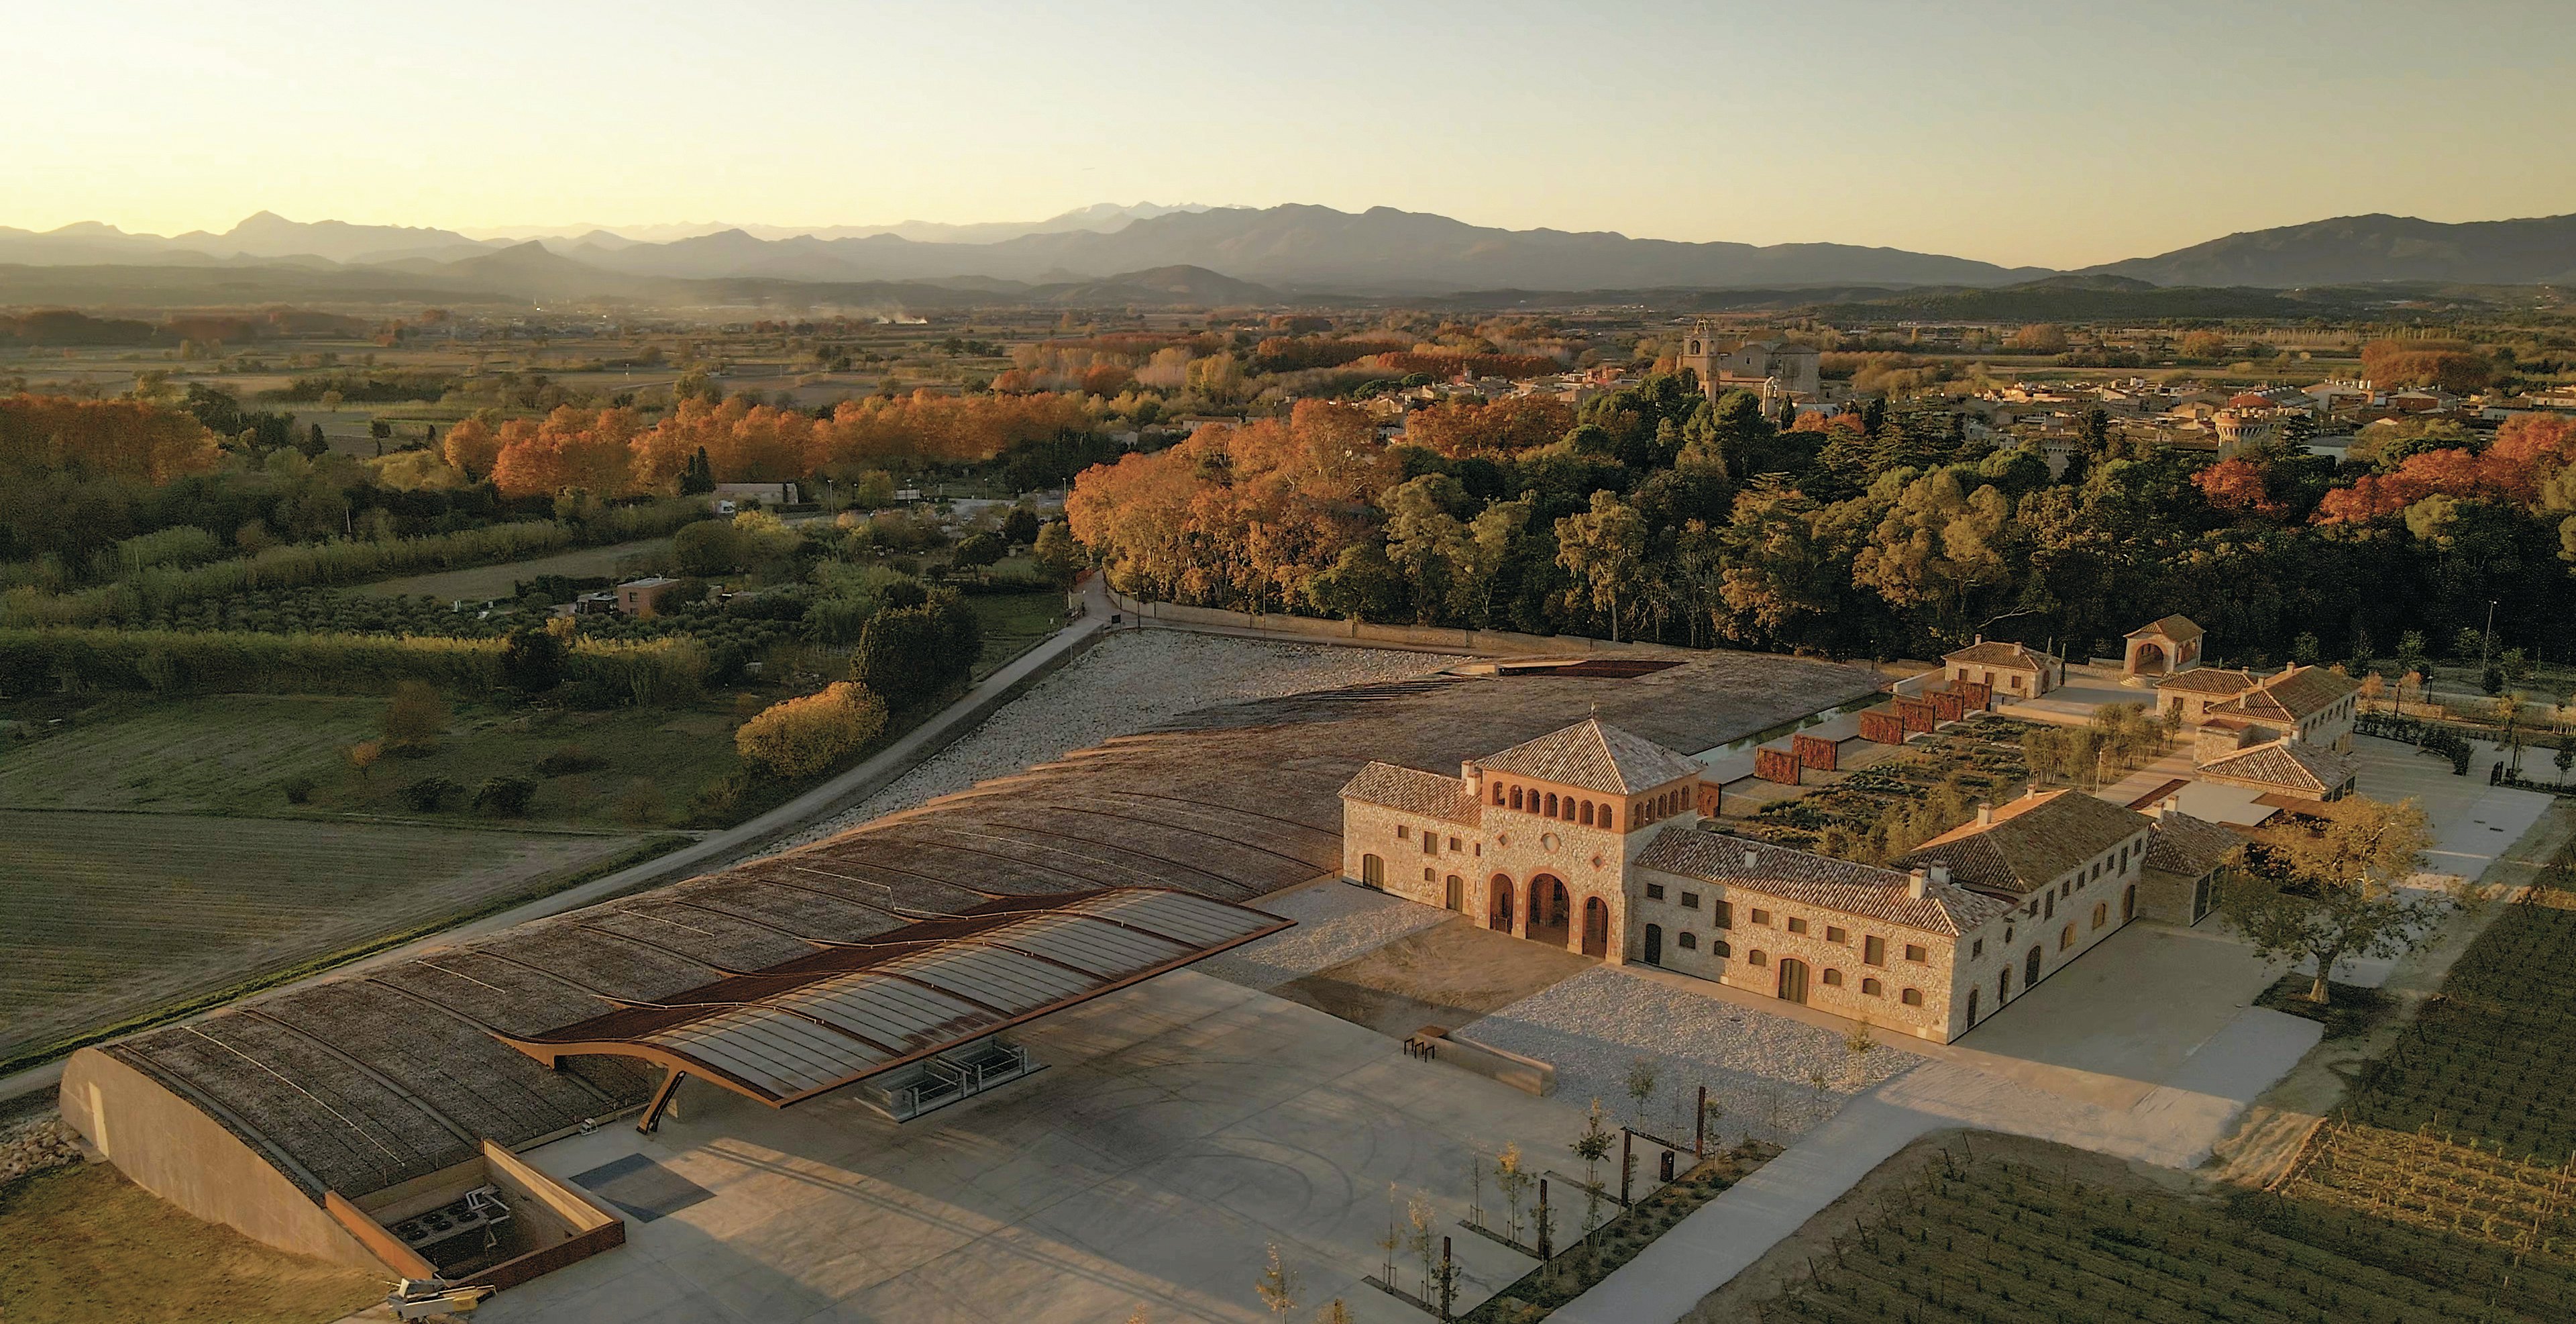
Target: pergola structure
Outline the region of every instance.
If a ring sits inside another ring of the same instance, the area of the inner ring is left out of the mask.
[[[1007,899],[724,978],[645,1004],[627,1006],[537,1034],[499,1037],[552,1068],[565,1055],[597,1054],[641,1060],[667,1071],[638,1120],[638,1130],[651,1133],[684,1077],[698,1076],[776,1109],[969,1046],[1001,1031],[1290,927],[1291,921],[1209,898],[1164,889],[1120,888],[1080,894]]]

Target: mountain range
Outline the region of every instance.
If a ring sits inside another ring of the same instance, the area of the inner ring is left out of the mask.
[[[1821,243],[1767,245],[1638,239],[1612,232],[1502,229],[1383,207],[1355,213],[1304,204],[1263,208],[1098,204],[1035,222],[947,225],[923,222],[799,231],[744,226],[479,237],[436,228],[293,222],[262,211],[225,232],[154,236],[84,222],[41,233],[0,228],[0,303],[133,297],[327,297],[336,290],[559,303],[599,299],[652,303],[960,301],[1250,303],[1321,297],[1444,297],[1475,291],[1808,290],[1827,300],[1835,288],[2002,290],[2067,275],[2140,287],[2296,288],[2390,282],[2514,285],[2576,281],[2576,216],[2452,224],[2373,214],[2238,234],[2163,254],[2063,273],[1890,248]]]

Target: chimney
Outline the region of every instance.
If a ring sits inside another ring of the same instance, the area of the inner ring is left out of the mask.
[[[1978,806],[1975,823],[1980,827],[1991,826],[1993,822],[1994,807],[1991,802],[1981,802]]]
[[[1481,769],[1478,763],[1472,760],[1466,760],[1462,762],[1461,780],[1463,787],[1469,798],[1482,801]]]
[[[2179,794],[2166,796],[2155,805],[2153,811],[2153,816],[2160,820],[2169,814],[2178,812],[2179,806]]]
[[[1928,871],[1931,882],[1947,886],[1951,880],[1951,872],[1949,866],[1944,862],[1932,862],[1929,867]]]
[[[1757,851],[1749,847],[1743,851],[1742,857],[1743,867],[1749,871],[1757,867],[1759,857]]]
[[[1910,898],[1919,900],[1926,898],[1928,887],[1928,871],[1922,867],[1916,867],[1910,871],[1907,890]]]

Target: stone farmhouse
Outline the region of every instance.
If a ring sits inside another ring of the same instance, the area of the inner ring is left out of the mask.
[[[2006,701],[2039,696],[2065,683],[2065,664],[2061,659],[2018,643],[1984,641],[1980,635],[1972,645],[1943,656],[1941,673],[1948,681],[1984,684],[1997,699]]]
[[[2032,792],[1926,843],[1888,869],[1716,833],[1702,827],[1702,764],[1595,718],[1465,765],[1456,777],[1374,761],[1343,786],[1345,875],[1365,885],[1470,916],[1493,929],[1621,963],[1644,963],[1807,1005],[1917,1038],[1947,1043],[2139,915],[2186,925],[2207,914],[2208,878],[2241,841],[2230,831],[2163,806],[2152,816],[2071,791]]]
[[[2195,771],[2200,778],[2308,801],[2337,800],[2353,791],[2358,767],[2350,749],[2361,689],[2357,681],[2323,667],[2294,665],[2268,676],[2245,670],[2199,666],[2172,671],[2153,681],[2157,709],[2192,731]],[[2176,636],[2189,638],[2196,658],[2200,627],[2176,615],[2131,636],[2129,675],[2140,679],[2153,673],[2140,663],[2140,637],[2157,630],[2168,645]]]

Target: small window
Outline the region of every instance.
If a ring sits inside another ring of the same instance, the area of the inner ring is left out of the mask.
[[[1722,929],[1730,929],[1734,926],[1731,902],[1717,899],[1714,903],[1715,924]]]
[[[1751,911],[1751,923],[1756,926],[1768,927],[1771,923],[1771,915],[1766,909],[1756,908]]]
[[[1427,855],[1437,855],[1439,847],[1439,841],[1436,833],[1426,831],[1420,835],[1423,853]]]
[[[1915,963],[1925,963],[1928,959],[1927,949],[1923,945],[1915,944],[1907,944],[1904,949],[1905,960]],[[1979,947],[1981,952],[1981,941]]]
[[[1700,901],[1700,893],[1687,890],[1681,893],[1680,900],[1681,905],[1685,908],[1698,909]]]
[[[1728,943],[1723,940],[1713,939],[1710,946],[1711,955],[1720,958],[1726,958],[1731,956],[1731,949]]]
[[[1665,886],[1661,884],[1650,883],[1646,885],[1645,892],[1647,899],[1659,901],[1666,899],[1666,891]]]
[[[1759,967],[1766,964],[1766,956],[1760,949],[1753,949],[1748,951],[1746,959],[1748,964]]]
[[[2040,903],[2036,898],[2026,901],[2024,914],[2028,917],[2037,917]]]
[[[1865,977],[1861,984],[1861,991],[1865,996],[1878,997],[1883,996],[1883,985],[1879,979],[1871,977]]]
[[[1679,946],[1685,950],[1696,950],[1697,942],[1695,934],[1685,931],[1679,934],[1678,939]]]
[[[1843,974],[1839,969],[1828,968],[1823,973],[1823,983],[1829,986],[1842,986],[1845,982]]]
[[[1423,871],[1423,877],[1426,882],[1431,882],[1436,881],[1436,869],[1427,865]]]
[[[1400,824],[1396,828],[1396,837],[1400,840],[1411,840],[1411,835],[1410,825]]]
[[[1826,941],[1838,944],[1848,944],[1848,938],[1847,931],[1838,926],[1829,925],[1826,930]]]
[[[1874,966],[1885,965],[1886,945],[1884,939],[1876,935],[1866,935],[1863,940],[1863,959],[1865,963]]]
[[[2097,903],[2093,910],[2092,915],[2091,927],[2097,930],[2105,927],[2107,920],[2107,903]]]
[[[2076,928],[2073,924],[2069,924],[2061,931],[2060,950],[2065,950],[2071,947],[2076,938]]]
[[[1787,931],[1793,934],[1804,934],[1808,932],[1808,923],[1803,917],[1790,917],[1787,921]]]
[[[1919,1007],[1923,1005],[1923,996],[1920,990],[1915,988],[1905,988],[1901,993],[1900,1000],[1904,1005]]]
[[[1980,959],[1983,953],[1983,941],[1980,937],[1972,942],[1971,960]],[[1913,951],[1919,949],[1909,949],[1909,959],[1922,959],[1911,954]]]
[[[1454,852],[1462,849],[1461,838],[1454,836],[1450,836],[1447,840],[1447,849]]]

